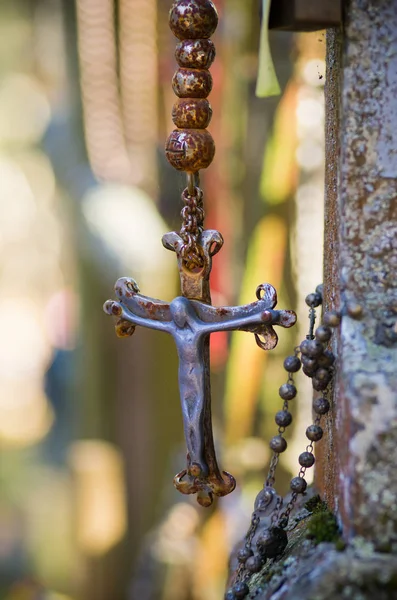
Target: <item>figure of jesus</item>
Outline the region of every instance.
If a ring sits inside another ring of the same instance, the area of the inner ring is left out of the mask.
[[[238,307],[215,307],[196,300],[191,300],[184,297],[177,297],[170,304],[142,296],[134,279],[121,278],[116,284],[115,288],[119,301],[107,301],[104,306],[105,311],[134,326],[141,326],[165,332],[173,336],[176,343],[179,361],[179,385],[189,468],[177,477],[177,487],[184,493],[194,493],[200,489],[199,482],[210,487],[212,494],[225,495],[235,488],[235,479],[227,473],[223,472],[225,480],[210,472],[211,468],[206,459],[205,432],[206,402],[210,401],[206,396],[206,373],[209,367],[205,344],[210,334],[215,332],[240,330],[252,332],[265,338],[265,342],[260,342],[260,346],[270,349],[277,344],[277,336],[271,326],[277,324],[288,328],[296,322],[296,315],[291,311],[281,311],[273,310],[277,300],[275,289],[267,283],[259,287],[258,300],[251,304]],[[193,486],[181,481],[186,473],[196,482]]]

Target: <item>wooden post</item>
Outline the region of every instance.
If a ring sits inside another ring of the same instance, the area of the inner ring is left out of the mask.
[[[340,25],[342,17],[342,11],[341,0],[273,0],[271,6],[269,18],[269,28],[294,31],[315,31]]]
[[[326,136],[327,140],[325,283],[326,308],[341,305],[344,313],[340,334],[335,349],[338,357],[333,416],[329,423],[327,437],[322,443],[322,456],[317,481],[326,500],[337,512],[347,539],[359,533],[381,550],[395,549],[397,541],[397,288],[396,270],[397,264],[397,5],[395,0],[350,0],[346,2],[343,39],[333,30],[328,35],[327,80],[326,98],[327,118]]]

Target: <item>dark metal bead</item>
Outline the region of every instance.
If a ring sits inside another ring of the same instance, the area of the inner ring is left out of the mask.
[[[314,377],[315,373],[317,368],[312,368],[304,366],[303,366],[302,370],[305,375],[311,378]]]
[[[341,319],[339,313],[336,311],[329,311],[325,313],[323,317],[323,321],[324,325],[326,325],[330,327],[337,327],[340,325]]]
[[[251,573],[256,573],[260,571],[264,563],[263,559],[259,556],[255,555],[251,557],[246,561],[245,566],[246,570],[250,572]]]
[[[315,376],[317,380],[322,381],[326,381],[328,384],[332,378],[332,374],[328,369],[324,368],[319,368],[316,372]]]
[[[273,437],[269,444],[271,449],[276,453],[281,453],[285,451],[287,447],[287,443],[285,439],[280,435],[278,435]]]
[[[237,556],[239,562],[241,563],[245,563],[248,559],[254,555],[252,549],[245,546],[238,551]]]
[[[232,589],[235,597],[237,600],[241,600],[245,598],[249,593],[249,589],[248,585],[244,582],[239,582],[234,585]]]
[[[325,350],[323,354],[317,358],[317,362],[320,367],[331,367],[335,361],[335,357],[333,353],[329,350]]]
[[[300,454],[299,459],[299,463],[302,467],[309,468],[313,466],[315,462],[315,458],[313,454],[310,452],[304,452]]]
[[[275,420],[276,424],[281,427],[287,427],[291,424],[293,419],[292,415],[289,411],[283,410],[276,413]]]
[[[321,342],[328,342],[332,335],[332,330],[328,327],[324,325],[320,325],[317,329],[315,333],[316,339]]]
[[[312,385],[314,390],[319,391],[324,391],[327,387],[329,385],[329,381],[325,380],[321,381],[322,380],[318,380],[315,376],[312,379]]]
[[[304,478],[300,477],[296,477],[291,480],[290,487],[290,488],[293,492],[300,493],[304,493],[307,487],[307,483]]]
[[[216,51],[213,42],[208,39],[188,39],[178,43],[176,47],[175,56],[178,65],[182,67],[198,69],[209,69],[215,59]]]
[[[323,296],[323,284],[319,284],[316,288],[315,290],[316,292],[317,293],[321,295],[322,298]]]
[[[316,370],[318,367],[317,359],[309,357],[310,356],[304,355],[302,357],[302,364],[307,368]]]
[[[324,397],[316,398],[313,402],[313,411],[320,415],[323,415],[329,412],[330,408],[330,404],[328,400]]]
[[[174,105],[172,111],[172,118],[176,127],[183,129],[206,129],[210,122],[212,115],[212,109],[208,99],[202,99],[180,98]]]
[[[312,358],[320,356],[324,352],[324,348],[322,343],[317,340],[307,340],[308,344],[307,342],[306,350],[305,354]]]
[[[232,589],[227,591],[224,597],[224,600],[236,600],[236,595],[235,597],[234,593]]]
[[[288,356],[284,361],[284,369],[288,372],[294,373],[299,371],[299,370],[301,366],[301,362],[299,358],[295,356]]]
[[[297,391],[296,387],[292,384],[287,383],[282,385],[279,389],[279,394],[282,399],[286,400],[290,400],[296,397]]]
[[[314,424],[309,426],[306,430],[306,435],[309,440],[315,442],[320,440],[323,436],[323,429],[318,425],[314,425]]]
[[[269,487],[264,487],[258,494],[255,499],[254,506],[254,512],[266,512],[271,505],[272,505],[274,500],[276,496],[274,488]]]
[[[286,532],[281,527],[274,527],[264,531],[259,537],[257,541],[257,547],[259,552],[263,558],[273,558],[283,553],[283,552],[288,544],[288,537]]]
[[[302,354],[303,355],[307,355],[307,352],[309,347],[308,345],[310,340],[303,340],[300,345],[300,350]],[[302,359],[303,361],[303,357],[302,355]]]
[[[215,30],[218,24],[218,16],[216,8],[211,0],[175,0],[171,8],[169,16],[169,24],[172,31],[177,38],[182,39],[203,39],[211,37]]]
[[[322,297],[320,294],[316,293],[310,293],[305,299],[306,304],[310,307],[314,308],[319,306],[322,302]]]
[[[208,70],[198,69],[180,68],[175,73],[172,80],[172,85],[175,95],[181,98],[206,98],[211,93],[213,82],[211,74]]]
[[[207,130],[193,129],[186,129],[184,130],[174,130],[170,135],[166,144],[166,156],[171,165],[176,169],[193,173],[208,167],[211,163],[215,154],[215,145],[212,136]]]

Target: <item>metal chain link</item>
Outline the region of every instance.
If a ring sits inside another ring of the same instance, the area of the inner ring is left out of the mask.
[[[180,232],[180,236],[184,243],[181,252],[182,258],[187,269],[192,270],[203,267],[204,261],[203,251],[198,239],[203,230],[204,219],[205,215],[203,207],[203,192],[199,187],[195,186],[191,192],[188,187],[182,192],[182,199],[185,205],[181,211],[182,225]]]

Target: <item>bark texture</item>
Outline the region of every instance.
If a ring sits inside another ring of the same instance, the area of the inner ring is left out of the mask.
[[[340,303],[344,313],[336,350],[338,358],[334,414],[323,449],[332,455],[332,460],[323,462],[323,472],[319,474],[318,481],[328,502],[332,504],[340,516],[346,539],[358,534],[374,542],[377,548],[397,550],[397,354],[397,283],[396,278],[397,254],[397,3],[393,0],[349,0],[346,7],[342,49],[336,33],[329,36],[328,58],[327,123],[327,214],[328,218],[325,255],[326,303],[331,306]]]

